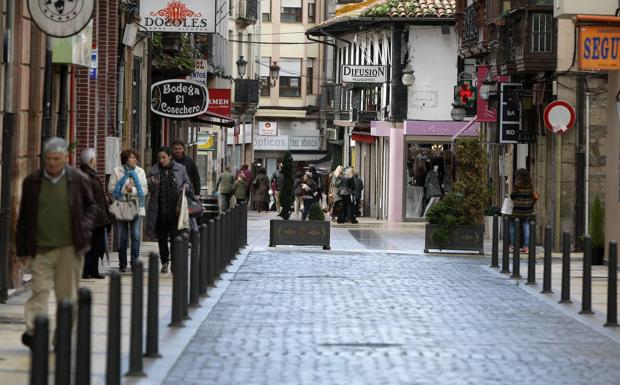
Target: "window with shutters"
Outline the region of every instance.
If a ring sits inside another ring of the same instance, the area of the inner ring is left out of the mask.
[[[278,64],[280,66],[279,81],[279,97],[301,97],[301,58],[281,58]]]
[[[552,52],[553,48],[553,13],[531,13],[531,52]]]
[[[281,22],[286,23],[298,23],[302,22],[302,0],[281,0]]]

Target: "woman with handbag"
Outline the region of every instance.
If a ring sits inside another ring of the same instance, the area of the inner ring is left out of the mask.
[[[147,213],[147,233],[152,239],[157,238],[162,266],[161,272],[167,274],[171,257],[168,243],[173,241],[178,234],[178,225],[179,213],[177,213],[177,206],[182,194],[188,192],[190,196],[192,192],[189,178],[184,166],[172,160],[172,149],[168,147],[161,147],[158,152],[158,161],[150,170],[147,177],[151,193]]]
[[[115,232],[118,248],[120,272],[125,272],[127,265],[127,248],[128,238],[131,237],[131,265],[138,260],[140,251],[141,233],[141,218],[146,215],[145,206],[145,198],[148,193],[145,171],[136,165],[139,160],[138,153],[130,149],[121,152],[121,166],[113,168],[108,185],[108,191],[112,196],[113,200],[109,209],[115,221]]]
[[[510,236],[511,242],[510,251],[522,245],[515,245],[515,218],[520,220],[523,247],[519,250],[524,253],[529,253],[529,219],[534,214],[535,194],[533,190],[531,179],[528,170],[523,168],[517,170],[515,174],[515,181],[510,198],[513,204],[512,211],[512,219],[510,229]]]
[[[253,181],[252,186],[254,193],[254,200],[256,203],[256,207],[259,213],[263,210],[267,210],[267,205],[269,201],[269,196],[268,192],[269,188],[269,180],[266,174],[265,168],[261,167],[257,172],[257,175]]]

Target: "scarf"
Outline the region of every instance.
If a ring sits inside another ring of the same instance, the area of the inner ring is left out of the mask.
[[[128,177],[132,178],[136,187],[139,199],[139,207],[144,207],[145,199],[144,193],[138,177],[134,169],[130,169],[124,164],[124,174],[122,178],[118,181],[112,194],[115,199],[120,200],[122,199],[122,189],[126,182]]]

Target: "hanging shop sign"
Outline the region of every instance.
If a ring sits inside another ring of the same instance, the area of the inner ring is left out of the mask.
[[[518,143],[519,132],[521,125],[521,104],[519,95],[519,91],[522,87],[520,83],[501,83],[500,102],[500,121],[499,128],[500,132],[499,139],[499,143]]]
[[[231,89],[218,89],[210,88],[209,91],[209,103],[208,112],[225,116],[231,116]]]
[[[151,85],[151,97],[152,99],[151,110],[156,113],[163,116],[173,118],[187,118],[200,115],[207,111],[209,99],[207,88],[203,85],[196,82],[185,80],[165,80]]]
[[[596,70],[620,70],[620,62],[619,58],[620,44],[620,26],[579,26],[579,69],[583,71]]]
[[[575,109],[567,102],[562,100],[558,100],[550,103],[544,110],[544,119],[545,125],[549,132],[563,135],[573,127],[576,120],[576,114]]]
[[[45,0],[28,0],[27,4],[32,19],[37,27],[44,33],[50,36],[62,38],[75,35],[87,26],[93,15],[95,7],[95,0],[59,0],[55,1]]]
[[[387,66],[377,65],[343,65],[341,73],[341,81],[345,83],[387,83]]]
[[[143,25],[147,31],[164,32],[190,32],[211,33],[215,33],[215,23],[216,7],[215,0],[151,0],[140,3],[140,16]]]
[[[187,76],[187,80],[191,80],[200,83],[204,84],[206,86],[207,82],[208,64],[206,59],[196,59],[195,61],[194,72]]]
[[[259,122],[258,127],[258,135],[265,136],[276,136],[277,134],[277,122]]]

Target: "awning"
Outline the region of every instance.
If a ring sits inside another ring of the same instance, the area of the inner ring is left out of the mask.
[[[421,121],[409,120],[404,123],[404,135],[449,137],[454,138],[458,136],[462,137],[466,136],[470,137],[479,135],[480,123],[474,120],[470,121],[464,121],[460,122],[454,121]]]
[[[292,160],[297,162],[302,161],[309,162],[323,160],[328,155],[326,151],[305,151],[295,152],[291,151]]]
[[[359,133],[353,132],[351,135],[351,139],[355,141],[356,142],[366,143],[370,143],[370,144],[374,143],[374,137],[368,133]]]
[[[196,117],[190,118],[190,121],[197,122],[201,122],[219,126],[224,127],[234,127],[237,123],[237,119],[227,116],[207,111],[201,115]],[[214,118],[219,119],[224,121],[217,121],[208,118]]]

